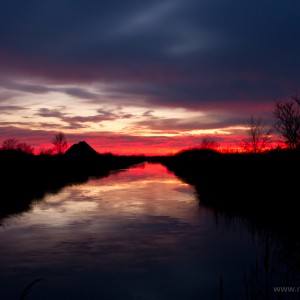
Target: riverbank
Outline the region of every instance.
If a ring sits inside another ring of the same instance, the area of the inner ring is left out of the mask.
[[[298,230],[300,223],[298,206],[299,196],[299,179],[298,172],[300,165],[300,156],[299,151],[274,151],[266,153],[256,154],[223,154],[210,150],[192,149],[160,160],[167,168],[184,181],[194,186],[197,192],[201,205],[213,208],[217,212],[224,213],[228,216],[238,216],[252,221],[259,226],[267,227],[278,232],[285,237],[298,238]]]
[[[145,161],[145,158],[140,156],[118,156],[110,154],[102,154],[92,157],[71,157],[64,155],[32,155],[17,151],[0,151],[0,163],[1,167],[0,178],[1,186],[0,219],[10,215],[28,210],[34,200],[42,198],[48,192],[55,193],[65,186],[71,184],[81,183],[86,181],[91,177],[104,177],[114,170],[120,170]]]

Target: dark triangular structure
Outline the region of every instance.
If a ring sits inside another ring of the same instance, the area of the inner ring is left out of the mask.
[[[89,144],[84,141],[80,141],[79,143],[75,144],[72,145],[65,153],[65,155],[72,157],[87,158],[91,158],[95,157],[99,155],[99,153],[94,150]]]

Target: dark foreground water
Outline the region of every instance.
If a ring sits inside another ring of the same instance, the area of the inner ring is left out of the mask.
[[[202,207],[192,187],[182,182],[162,166],[157,164],[146,164],[100,179],[92,179],[84,184],[66,187],[57,194],[50,194],[43,199],[35,203],[31,211],[3,220],[0,229],[0,299],[42,299],[133,299],[260,299],[277,299],[273,289],[274,284],[284,285],[281,274],[286,266],[279,266],[275,253],[276,242],[238,221],[232,223],[222,217],[217,217],[213,212]]]

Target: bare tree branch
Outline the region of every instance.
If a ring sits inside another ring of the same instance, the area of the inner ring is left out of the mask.
[[[259,117],[259,119],[255,119],[252,115],[246,126],[247,126],[246,137],[242,139],[242,145],[245,150],[251,152],[255,153],[259,153],[265,150],[269,145],[271,141],[271,138],[272,128],[268,129],[268,131],[265,127],[265,123],[264,125]]]
[[[284,102],[276,102],[275,109],[273,113],[276,121],[274,126],[277,131],[281,134],[284,143],[290,148],[294,149],[300,147],[300,99],[297,97],[292,97],[292,99],[288,101]]]
[[[219,146],[217,142],[211,137],[203,137],[200,143],[199,148],[202,149],[206,149],[213,150],[217,148]]]
[[[65,134],[61,132],[60,132],[56,134],[52,141],[52,143],[57,154],[63,154],[66,150],[68,146],[68,143]]]

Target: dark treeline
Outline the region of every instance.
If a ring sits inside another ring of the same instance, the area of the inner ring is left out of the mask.
[[[244,276],[246,291],[246,299],[273,299],[272,288],[280,282],[280,285],[294,286],[299,282],[300,266],[300,239],[299,230],[300,226],[299,197],[299,179],[298,172],[300,165],[300,149],[285,149],[268,151],[260,153],[222,153],[209,149],[194,149],[185,150],[173,156],[154,159],[152,161],[159,161],[183,181],[195,187],[199,205],[212,211],[216,217],[216,221],[220,218],[227,220],[229,224],[245,224],[251,232],[260,234],[265,249],[262,258],[245,271]]]
[[[221,153],[207,149],[190,149],[169,157],[159,159],[167,168],[184,181],[194,186],[197,192],[201,205],[213,208],[217,212],[225,213],[229,216],[239,216],[255,222],[255,224],[273,229],[284,236],[296,237],[300,240],[298,229],[300,225],[300,213],[298,208],[299,196],[299,179],[298,172],[300,165],[300,153],[299,149],[274,150],[262,153],[239,153],[235,154]]]
[[[140,156],[118,156],[110,154],[100,154],[89,157],[79,157],[64,155],[36,155],[30,154],[17,150],[10,150],[2,149],[0,152],[0,162],[1,168],[0,177],[1,189],[0,212],[0,219],[11,214],[22,212],[28,210],[35,199],[39,199],[49,192],[55,193],[68,184],[81,183],[86,181],[91,177],[103,177],[109,175],[110,171],[123,169],[135,164],[145,161],[145,158]]]
[[[240,216],[252,221],[257,225],[272,228],[284,237],[292,237],[293,240],[298,239],[300,245],[300,237],[297,232],[300,225],[300,214],[298,210],[299,192],[300,142],[300,98],[296,96],[288,100],[276,103],[273,111],[274,123],[272,127],[267,128],[260,118],[256,119],[252,116],[247,125],[246,135],[241,142],[245,152],[235,153],[222,153],[215,151],[214,140],[210,139],[203,140],[199,147],[181,151],[175,155],[159,160],[164,164],[180,178],[195,187],[202,205],[209,207],[228,216]],[[276,148],[270,146],[272,135],[277,131],[279,143]]]

